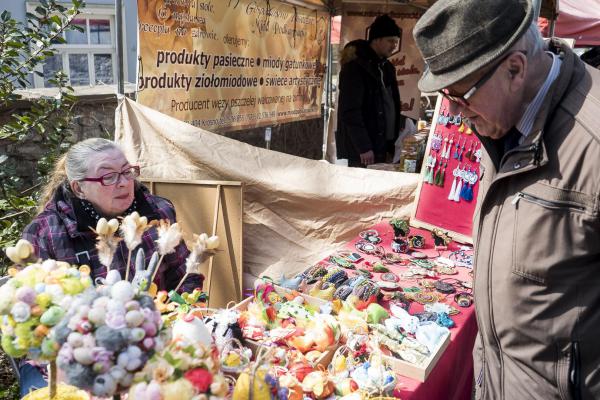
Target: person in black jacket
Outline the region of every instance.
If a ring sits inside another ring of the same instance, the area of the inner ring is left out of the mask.
[[[400,114],[400,99],[395,68],[388,59],[397,49],[401,35],[401,30],[392,18],[384,14],[376,18],[369,28],[368,40],[355,40],[348,43],[342,52],[341,61],[342,66],[339,79],[338,128],[336,134],[337,157],[348,159],[348,165],[352,167],[363,167],[375,163],[386,162],[387,155],[394,152],[394,143],[404,124],[404,118]]]

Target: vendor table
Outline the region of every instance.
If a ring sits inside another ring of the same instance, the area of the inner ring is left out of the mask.
[[[461,310],[459,314],[451,316],[457,325],[450,329],[451,335],[450,343],[424,383],[402,376],[398,376],[400,383],[400,390],[396,390],[396,396],[406,400],[431,400],[442,399],[447,400],[472,399],[473,367],[472,352],[477,331],[474,304],[467,308],[458,307],[454,300],[454,295],[449,295],[444,302]],[[461,245],[453,242],[448,246],[448,250],[440,251],[434,249],[431,233],[427,230],[411,228],[410,235],[422,235],[426,238],[425,247],[421,251],[431,257],[441,256],[446,258],[453,251],[459,249]],[[386,220],[370,228],[377,231],[382,240],[379,245],[383,247],[386,253],[392,253],[391,242],[394,237],[393,229]],[[458,275],[447,276],[465,281],[472,281],[469,268],[457,267]],[[390,271],[399,275],[407,270],[407,266],[392,265],[386,265]],[[359,237],[346,244],[344,250],[357,252],[355,244],[362,239]],[[410,314],[423,311],[423,305],[413,302],[410,309]],[[380,260],[377,256],[362,254],[365,261],[374,262]],[[417,281],[400,281],[401,286],[417,286]],[[374,273],[373,279],[378,280],[380,274]],[[358,267],[362,268],[363,261]]]

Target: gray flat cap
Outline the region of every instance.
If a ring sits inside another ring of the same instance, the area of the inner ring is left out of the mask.
[[[498,58],[512,47],[515,42],[528,30],[533,18],[533,8],[530,0],[438,0],[418,21],[413,31],[416,43],[426,63],[426,69],[418,84],[420,90],[424,92],[433,92],[447,87],[459,81]]]

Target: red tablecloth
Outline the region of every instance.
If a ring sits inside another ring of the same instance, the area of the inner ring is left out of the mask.
[[[462,312],[451,317],[457,325],[451,329],[451,342],[424,383],[402,376],[398,377],[401,383],[401,390],[395,394],[405,400],[418,400],[422,399],[431,400],[442,399],[447,400],[472,399],[473,368],[472,351],[477,330],[474,306],[467,308],[458,307],[454,302],[452,294],[444,301],[458,309]],[[386,220],[370,228],[377,230],[382,241],[379,245],[383,246],[386,252],[392,252],[390,245],[394,235],[393,230]],[[426,237],[426,245],[422,251],[431,257],[438,256],[438,251],[433,249],[433,240],[430,232],[422,229],[411,228],[410,235],[418,234]],[[458,275],[442,276],[457,278],[464,281],[471,281],[470,270],[463,267],[457,267]],[[408,270],[407,266],[386,265],[390,270],[398,275]],[[447,251],[442,251],[441,255],[447,257],[453,250],[457,250],[461,246],[451,242]],[[410,314],[423,311],[423,306],[414,302],[410,309]],[[355,243],[362,239],[358,237],[344,246],[349,250],[356,252]],[[374,262],[380,259],[375,256],[362,254],[365,261]],[[400,281],[401,286],[418,286],[416,281]],[[374,273],[373,279],[377,279],[380,274]],[[364,261],[357,266],[362,269]]]

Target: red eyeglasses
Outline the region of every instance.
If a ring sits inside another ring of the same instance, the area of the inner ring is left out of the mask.
[[[99,182],[104,186],[110,186],[115,184],[119,182],[121,176],[128,180],[132,180],[140,176],[140,166],[132,166],[126,169],[125,169],[120,172],[113,172],[105,174],[100,177],[96,178],[85,178],[81,181]]]

